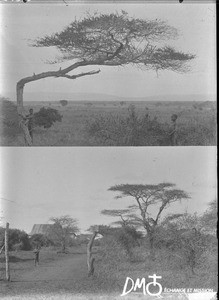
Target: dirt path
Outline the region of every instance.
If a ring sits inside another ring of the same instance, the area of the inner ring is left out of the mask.
[[[21,275],[18,280],[13,280],[16,282],[24,282],[57,281],[74,280],[78,279],[83,278],[86,273],[86,256],[83,254],[65,254],[56,260],[43,264],[43,262],[39,265]]]
[[[56,253],[52,253],[49,252],[41,254],[40,265],[36,267],[34,266],[31,252],[22,257],[19,262],[11,263],[11,269],[15,271],[11,273],[12,281],[10,282],[0,281],[0,298],[6,300],[88,300],[121,300],[121,290],[112,294],[105,290],[100,291],[99,286],[101,279],[95,276],[88,278],[87,273],[86,258],[86,254],[81,254],[77,253],[64,255],[66,254],[57,255]],[[140,293],[133,294],[132,293],[122,298],[125,300],[152,300],[156,298]],[[166,300],[186,300],[190,299],[181,295],[173,294],[167,294],[161,299]],[[193,299],[205,299],[200,297],[198,298],[190,298]],[[111,287],[113,291],[115,286]]]
[[[19,265],[15,273],[14,272],[10,282],[0,282],[0,297],[5,296],[10,297],[7,299],[11,299],[16,296],[20,295],[21,299],[27,298],[31,299],[30,295],[37,294],[44,294],[69,292],[71,293],[78,292],[80,289],[81,283],[87,280],[86,254],[63,254],[58,256],[54,259],[43,259],[43,254],[39,266],[35,267],[33,264],[33,260],[29,261],[27,270],[22,269],[19,273]]]

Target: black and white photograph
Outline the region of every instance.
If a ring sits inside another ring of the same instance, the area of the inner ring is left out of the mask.
[[[116,1],[108,0],[0,0],[0,225],[0,298],[7,300],[135,300],[139,299],[190,300],[216,300],[218,287],[217,191],[216,50],[216,1],[206,0],[163,1],[131,0]]]
[[[2,190],[2,222],[11,224],[9,229],[10,273],[12,283],[1,283],[3,295],[7,294],[13,299],[124,299],[158,299],[162,291],[162,299],[212,299],[217,289],[217,249],[216,226],[217,219],[216,186],[216,147],[158,147],[138,148],[108,147],[104,149],[83,147],[71,148],[34,148],[30,153],[29,148],[4,148],[2,152],[4,175],[13,182],[13,186],[5,180]],[[158,286],[147,286],[153,282],[150,276],[156,274]],[[4,235],[3,227],[0,232],[0,240]]]
[[[1,146],[216,146],[216,8],[214,2],[196,3],[156,3],[102,3],[66,5],[62,0],[56,3],[26,4],[22,3],[3,5],[2,9],[1,42],[2,40],[1,73],[2,90],[1,95],[1,119],[2,127],[0,139]]]

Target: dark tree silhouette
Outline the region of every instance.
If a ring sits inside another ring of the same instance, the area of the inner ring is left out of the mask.
[[[38,47],[56,47],[60,52],[60,57],[56,60],[49,63],[56,63],[69,61],[69,66],[59,70],[44,72],[23,78],[17,82],[17,94],[18,114],[24,115],[23,104],[23,93],[24,87],[27,83],[49,77],[73,79],[90,75],[98,74],[101,71],[98,69],[85,72],[80,71],[74,75],[69,73],[82,67],[93,66],[121,66],[132,65],[147,70],[170,70],[180,72],[184,72],[188,70],[187,62],[194,58],[194,55],[186,53],[180,52],[169,46],[161,44],[167,40],[177,38],[177,30],[173,27],[160,20],[146,20],[129,17],[126,12],[122,11],[122,13],[100,14],[89,15],[81,20],[75,20],[61,32],[39,38],[32,42],[31,46]],[[21,117],[21,127],[26,137],[27,144],[31,146],[31,140],[27,129]]]

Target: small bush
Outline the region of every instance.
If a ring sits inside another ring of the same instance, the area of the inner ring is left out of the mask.
[[[61,122],[62,120],[62,115],[57,111],[59,110],[54,109],[49,107],[49,108],[42,107],[39,112],[35,113],[34,114],[34,122],[35,126],[43,127],[46,128],[50,128],[56,121]]]
[[[60,102],[62,106],[66,106],[68,103],[68,101],[66,100],[60,100]]]

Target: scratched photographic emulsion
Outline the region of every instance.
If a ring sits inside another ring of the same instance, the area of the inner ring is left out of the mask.
[[[24,1],[0,0],[0,197],[0,298],[8,300],[120,300],[154,299],[175,300],[216,300],[218,255],[217,225],[216,70],[216,1],[205,0],[177,1],[118,1],[30,0]]]

